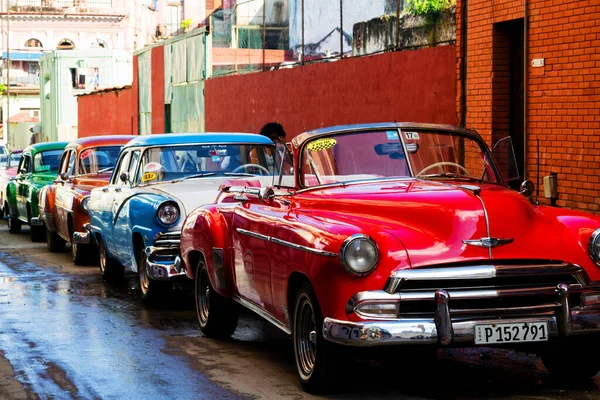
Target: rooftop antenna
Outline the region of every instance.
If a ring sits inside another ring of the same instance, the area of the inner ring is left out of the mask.
[[[537,147],[537,161],[536,159],[537,165],[537,175],[536,194],[536,205],[540,206],[539,205],[539,200],[540,180],[540,142],[539,138],[536,139]]]

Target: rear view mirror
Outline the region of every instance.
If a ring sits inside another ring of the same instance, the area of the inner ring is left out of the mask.
[[[69,177],[68,173],[64,172],[60,174],[60,176],[61,180],[66,181],[70,178]]]
[[[124,172],[120,174],[119,177],[120,180],[125,183],[128,182],[129,178],[129,174],[126,172]]]

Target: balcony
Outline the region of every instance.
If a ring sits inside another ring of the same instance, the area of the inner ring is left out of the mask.
[[[100,12],[104,14],[115,14],[115,8],[119,8],[123,4],[116,4],[123,2],[118,0],[10,0],[10,11],[15,13],[26,12],[68,13],[96,13]]]

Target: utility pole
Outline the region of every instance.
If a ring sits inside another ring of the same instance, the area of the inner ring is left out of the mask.
[[[7,86],[6,84],[7,90],[6,89],[7,97],[7,114],[6,127],[5,132],[6,130],[6,136],[5,140],[9,143],[10,137],[10,120],[9,122],[10,116],[10,69],[11,65],[10,56],[10,31],[9,27],[10,27],[9,23],[10,17],[10,0],[7,0],[7,23],[6,21],[7,34]]]

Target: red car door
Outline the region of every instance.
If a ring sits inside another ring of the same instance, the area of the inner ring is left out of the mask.
[[[234,272],[237,290],[242,299],[249,301],[269,312],[273,313],[271,286],[271,256],[274,246],[271,242],[271,236],[276,220],[281,213],[279,207],[262,202],[254,195],[243,195],[248,197],[235,208],[233,219]]]

